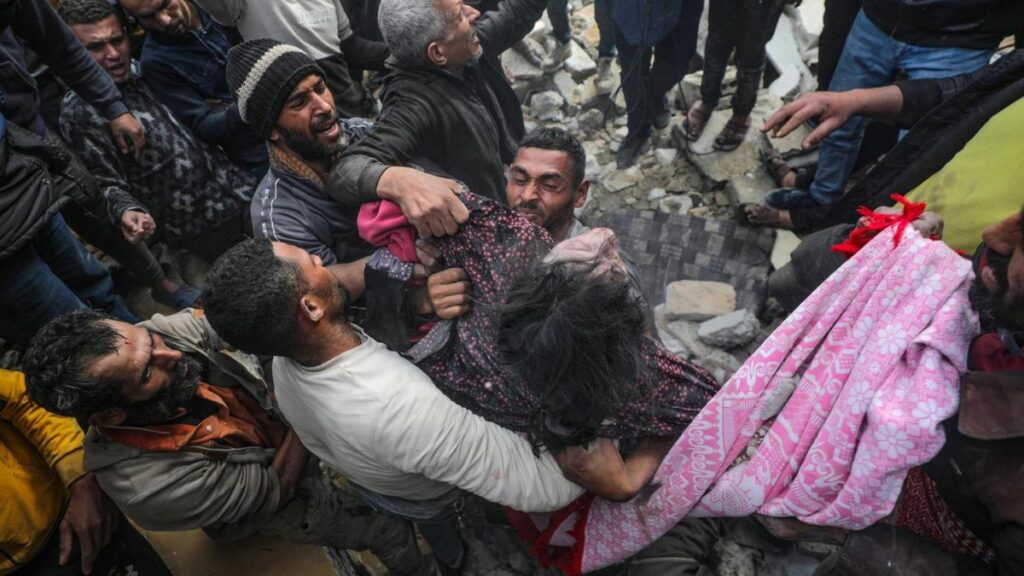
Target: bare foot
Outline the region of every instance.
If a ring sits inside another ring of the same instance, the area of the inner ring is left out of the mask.
[[[790,230],[793,228],[792,222],[789,211],[776,209],[766,205],[760,204],[748,203],[740,206],[739,209],[741,213],[739,219],[746,224],[753,227],[766,227]]]

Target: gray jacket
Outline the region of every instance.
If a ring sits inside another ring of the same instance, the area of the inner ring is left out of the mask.
[[[276,473],[270,466],[275,450],[256,447],[232,448],[211,448],[190,446],[178,452],[149,452],[116,443],[93,427],[87,433],[85,445],[85,467],[96,475],[103,489],[129,517],[144,528],[154,530],[184,530],[202,527],[225,528],[230,524],[242,523],[231,530],[239,536],[253,531],[278,509],[280,498],[279,481]],[[215,334],[201,311],[187,309],[169,316],[157,315],[141,325],[162,336],[171,347],[206,358],[209,384],[228,387],[242,387],[272,414],[277,415],[271,400],[272,389],[258,358],[232,349]]]

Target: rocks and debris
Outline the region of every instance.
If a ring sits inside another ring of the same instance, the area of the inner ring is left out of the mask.
[[[704,343],[724,349],[732,349],[746,345],[756,337],[761,327],[757,318],[750,310],[742,309],[702,322],[698,328],[698,338]]]
[[[666,289],[666,313],[670,320],[683,320],[702,321],[733,312],[736,308],[736,292],[733,286],[720,282],[685,280],[681,280],[669,284]]]

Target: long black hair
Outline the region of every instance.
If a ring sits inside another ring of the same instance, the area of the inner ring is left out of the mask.
[[[567,446],[585,444],[596,438],[600,425],[623,406],[637,399],[639,393],[637,384],[644,368],[643,345],[646,327],[641,297],[632,289],[627,274],[617,269],[595,273],[596,264],[562,263],[536,263],[514,282],[501,310],[498,335],[498,356],[504,370],[513,377],[521,379],[539,401],[528,435],[535,449],[543,448],[555,452]]]

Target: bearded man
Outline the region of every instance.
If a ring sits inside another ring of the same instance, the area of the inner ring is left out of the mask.
[[[151,320],[136,326],[90,311],[72,313],[56,319],[39,331],[25,357],[26,386],[33,401],[52,412],[88,420],[91,425],[85,439],[85,468],[96,476],[105,493],[137,524],[149,530],[175,531],[202,528],[217,539],[234,540],[254,533],[341,549],[372,550],[394,574],[428,574],[431,568],[419,553],[411,527],[405,522],[375,514],[349,495],[333,487],[276,409],[260,358],[230,349],[209,325],[201,311],[188,309],[169,316],[155,315]]]

